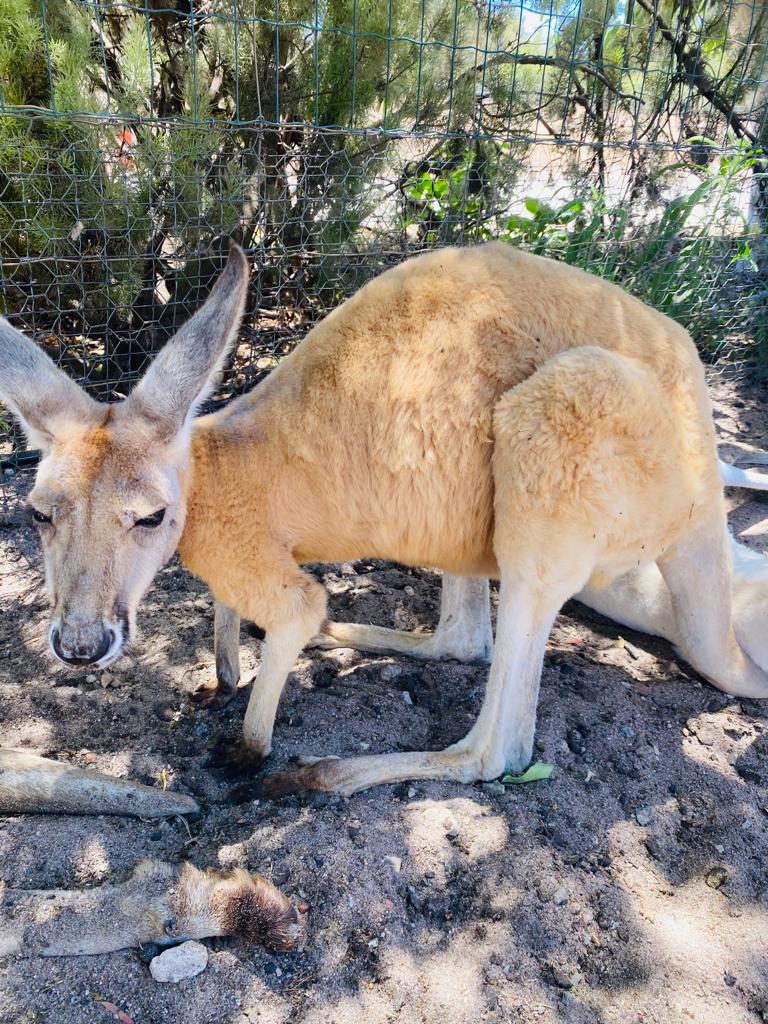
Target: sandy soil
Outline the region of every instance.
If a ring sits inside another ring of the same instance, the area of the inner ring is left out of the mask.
[[[125,877],[141,857],[188,858],[198,865],[241,865],[261,871],[293,897],[309,902],[310,940],[302,954],[272,955],[233,940],[213,941],[206,973],[177,987],[157,984],[136,950],[96,958],[0,962],[0,1020],[5,1024],[105,1024],[115,1018],[101,1003],[110,1001],[138,1024],[289,1024],[491,1023],[748,1024],[768,1019],[768,718],[759,703],[732,700],[695,678],[663,643],[623,630],[574,603],[565,609],[552,636],[544,670],[537,739],[538,756],[556,766],[551,782],[515,787],[417,783],[386,787],[352,797],[230,805],[226,784],[205,766],[209,749],[220,735],[237,737],[249,689],[219,714],[195,711],[188,698],[193,686],[212,675],[212,604],[204,588],[174,563],[162,572],[143,605],[141,642],[118,666],[112,687],[88,673],[65,674],[51,666],[44,644],[45,602],[35,536],[17,517],[17,501],[30,479],[7,479],[8,510],[0,525],[0,742],[158,784],[165,767],[173,785],[200,798],[206,815],[188,829],[178,820],[157,824],[118,818],[19,817],[0,819],[0,877],[15,887],[85,886]],[[441,747],[465,734],[478,712],[486,674],[480,666],[426,664],[339,651],[307,654],[298,662],[281,704],[271,768],[284,767],[297,753],[344,754]],[[336,617],[410,628],[435,624],[440,582],[433,573],[359,561],[323,570]],[[717,419],[724,441],[768,447],[768,389],[717,383]],[[765,546],[765,505],[737,501],[732,521],[748,542]],[[260,657],[260,643],[243,630],[244,681],[250,682]]]

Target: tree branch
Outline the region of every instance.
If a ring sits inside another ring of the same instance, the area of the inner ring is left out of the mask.
[[[508,53],[501,53],[493,56],[486,61],[464,72],[462,77],[466,77],[477,72],[496,65],[509,64],[528,66],[552,67],[568,71],[577,70],[598,80],[610,91],[620,98],[643,105],[643,101],[639,96],[623,93],[617,89],[607,76],[600,70],[589,64],[571,61],[565,58],[530,54]]]
[[[751,131],[718,89],[705,64],[696,56],[688,51],[659,13],[657,3],[653,6],[646,0],[636,0],[637,4],[651,17],[665,40],[670,46],[680,66],[686,73],[695,89],[726,118],[728,124],[739,138],[745,138],[755,144],[758,136]]]

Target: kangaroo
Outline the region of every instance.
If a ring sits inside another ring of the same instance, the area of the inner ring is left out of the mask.
[[[485,622],[468,637],[452,628],[450,609],[485,603],[488,577],[500,579],[496,635],[483,706],[468,736],[442,751],[321,759],[263,782],[266,795],[318,788],[348,794],[375,784],[419,778],[475,781],[525,769],[532,754],[539,682],[547,635],[563,602],[585,588],[598,589],[638,568],[655,563],[669,593],[676,642],[684,658],[716,686],[734,695],[768,698],[768,675],[741,649],[732,624],[731,565],[710,402],[696,346],[681,327],[610,283],[562,264],[493,243],[471,249],[442,249],[414,258],[376,278],[322,321],[263,383],[216,414],[194,419],[237,333],[247,290],[248,262],[237,247],[203,307],[162,350],[126,401],[106,406],[90,399],[33,344],[5,323],[0,331],[0,395],[44,454],[30,501],[43,544],[52,610],[49,646],[65,664],[106,666],[118,657],[135,632],[136,608],[155,573],[176,548],[184,564],[208,584],[218,604],[217,663],[226,662],[241,614],[266,629],[260,669],[245,713],[243,753],[256,764],[270,753],[277,702],[296,656],[318,633],[323,644],[382,642],[380,630],[326,622],[326,592],[301,564],[373,557],[436,567],[446,573],[444,636],[485,655],[491,646]],[[390,647],[425,642],[388,634]]]

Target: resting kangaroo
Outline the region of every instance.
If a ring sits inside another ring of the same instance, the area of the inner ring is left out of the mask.
[[[108,665],[134,633],[136,607],[155,573],[176,547],[189,569],[207,582],[219,604],[217,662],[231,661],[238,614],[258,622],[267,633],[244,724],[244,742],[255,759],[269,754],[278,699],[298,652],[320,631],[322,643],[409,649],[426,641],[368,627],[326,623],[326,592],[300,564],[371,556],[439,568],[447,574],[441,644],[486,654],[491,634],[481,614],[479,631],[453,630],[451,610],[484,603],[487,577],[501,580],[496,635],[484,704],[470,734],[444,751],[325,759],[266,781],[267,793],[310,787],[349,793],[375,784],[413,778],[484,779],[523,769],[531,758],[541,664],[550,627],[562,603],[588,585],[595,590],[633,570],[655,563],[669,593],[677,643],[686,661],[723,690],[746,697],[768,697],[768,677],[738,645],[731,618],[731,565],[710,405],[695,345],[683,329],[615,286],[567,266],[494,244],[470,249],[445,249],[412,259],[376,278],[314,328],[300,346],[259,386],[215,415],[193,419],[237,332],[247,286],[247,263],[237,248],[204,306],[164,348],[126,401],[106,407],[90,399],[38,349],[6,324],[0,333],[0,394],[44,453],[30,500],[42,535],[52,607],[50,642],[57,657],[70,664]]]

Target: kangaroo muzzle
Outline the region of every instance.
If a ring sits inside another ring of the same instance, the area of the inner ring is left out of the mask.
[[[120,625],[109,625],[102,622],[90,623],[69,623],[65,621],[51,625],[49,636],[50,646],[55,656],[66,665],[72,667],[90,666],[103,667],[114,661],[121,651],[124,643],[124,634]]]

